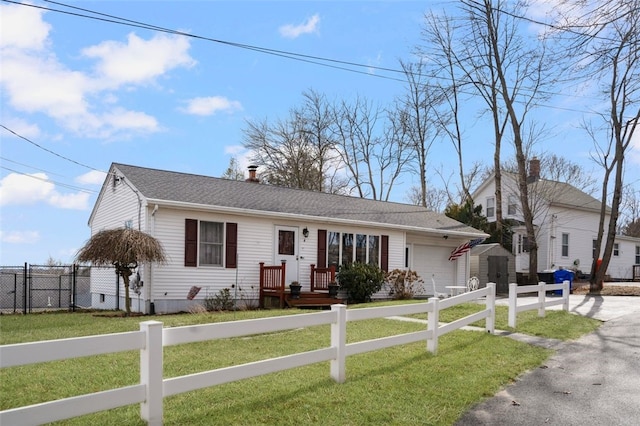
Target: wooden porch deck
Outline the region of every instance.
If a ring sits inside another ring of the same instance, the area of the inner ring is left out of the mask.
[[[337,303],[344,303],[344,300],[336,297],[330,296],[329,291],[329,286],[335,283],[335,267],[323,268],[317,268],[311,264],[310,285],[311,291],[301,291],[299,296],[293,296],[289,287],[285,284],[286,268],[286,262],[276,266],[266,266],[262,261],[260,264],[260,291],[259,296],[260,308],[270,308],[274,307],[281,308],[287,307],[310,308],[325,308]]]

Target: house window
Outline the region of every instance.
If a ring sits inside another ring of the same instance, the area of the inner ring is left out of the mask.
[[[592,240],[592,258],[595,258],[596,256],[597,240]]]
[[[379,265],[379,250],[380,252],[379,236],[369,236],[368,257],[367,262],[371,264]]]
[[[523,253],[528,253],[530,249],[529,242],[529,240],[527,236],[520,234],[518,234],[517,239],[517,252],[518,254]]]
[[[508,197],[508,205],[507,214],[510,215],[516,215],[517,207],[517,198],[515,195],[511,194]]]
[[[327,264],[336,266],[340,265],[340,232],[328,232],[328,242],[327,247],[328,255]]]
[[[561,240],[562,245],[561,252],[562,257],[568,257],[569,255],[569,234],[565,233],[563,233],[561,239],[562,237],[562,242]]]
[[[223,246],[224,240],[223,231],[224,227],[223,223],[215,222],[208,222],[200,221],[199,265],[218,266],[222,266],[223,258]]]
[[[613,256],[619,256],[619,245],[618,243],[614,243],[613,248]]]
[[[367,253],[367,236],[362,234],[356,234],[356,245],[355,262],[366,263]]]
[[[331,231],[327,233],[327,265],[337,265],[348,264],[353,262],[368,263],[379,265],[381,263],[380,256],[380,236],[373,235],[333,232]]]
[[[486,208],[486,217],[489,218],[493,218],[495,215],[495,198],[491,197],[486,199],[486,203],[487,207]]]
[[[295,255],[295,231],[279,230],[278,233],[278,255],[288,255],[290,256]]]
[[[635,246],[635,263],[636,265],[640,265],[640,244],[639,246]]]
[[[217,222],[199,221],[195,219],[185,219],[185,253],[184,266],[188,267],[207,266],[223,266],[227,268],[237,268],[237,223],[227,223]]]

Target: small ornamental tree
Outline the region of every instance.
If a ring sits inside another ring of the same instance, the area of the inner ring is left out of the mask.
[[[381,289],[385,281],[385,274],[383,270],[376,265],[356,262],[347,264],[341,266],[337,275],[337,279],[341,288],[347,292],[348,303],[362,303],[370,301],[372,295]]]
[[[129,289],[130,277],[139,263],[164,263],[166,259],[164,251],[159,241],[152,236],[141,231],[125,228],[101,230],[92,236],[79,251],[76,257],[76,262],[83,263],[87,262],[97,266],[114,265],[117,273],[123,279],[125,290],[125,296],[126,316],[130,315],[131,309],[129,295]]]

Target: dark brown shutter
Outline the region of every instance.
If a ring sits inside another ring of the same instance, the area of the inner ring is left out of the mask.
[[[388,253],[389,237],[386,235],[382,235],[381,238],[381,254],[380,265],[381,269],[385,271],[386,273],[388,270]]]
[[[237,268],[237,223],[226,223],[225,263],[225,268]]]
[[[318,268],[325,268],[327,267],[326,263],[327,259],[327,230],[318,230],[317,235],[318,239],[317,244],[317,255],[316,264]]]
[[[185,254],[184,267],[197,267],[197,245],[198,225],[198,221],[193,219],[185,219]]]

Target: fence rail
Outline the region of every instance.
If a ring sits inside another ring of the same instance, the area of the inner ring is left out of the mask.
[[[570,281],[566,280],[562,283],[554,284],[548,284],[541,282],[536,285],[519,286],[513,283],[509,284],[509,299],[508,322],[509,327],[516,328],[516,322],[517,314],[525,311],[537,309],[539,317],[545,317],[545,308],[558,305],[563,305],[563,310],[568,311],[569,307]],[[524,305],[518,305],[518,294],[527,293],[532,293],[535,292],[539,295],[537,302]],[[555,291],[560,289],[563,293],[560,299],[556,298],[547,300],[546,295],[547,291]]]
[[[436,354],[438,337],[479,319],[486,318],[486,329],[492,334],[495,314],[495,284],[489,283],[485,288],[440,301],[433,297],[427,302],[408,305],[348,310],[344,304],[333,305],[331,311],[298,315],[293,322],[289,316],[180,327],[163,329],[160,321],[148,321],[140,323],[140,331],[78,338],[0,346],[0,368],[130,350],[140,349],[140,383],[136,385],[13,409],[0,411],[0,424],[37,424],[65,419],[141,402],[140,416],[150,425],[161,425],[163,417],[163,401],[165,397],[194,390],[330,360],[330,375],[338,384],[345,381],[346,356],[419,341],[426,341],[427,350]],[[330,347],[177,377],[163,379],[163,347],[173,345],[258,334],[326,324],[331,326]],[[428,322],[426,330],[347,344],[346,322],[427,312]],[[484,298],[485,309],[447,325],[438,324],[439,310],[459,304]]]

